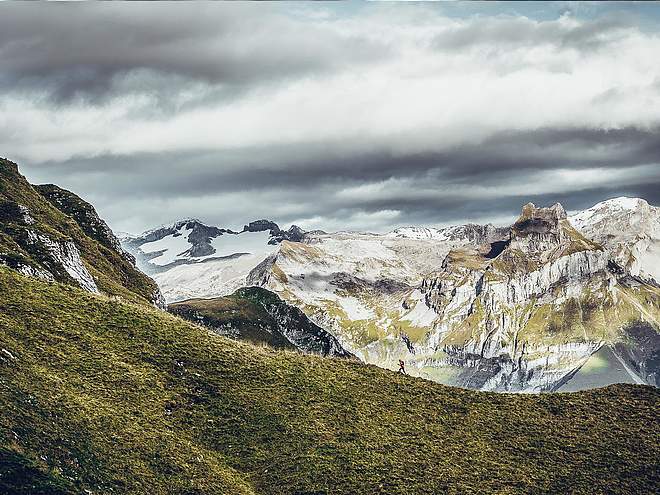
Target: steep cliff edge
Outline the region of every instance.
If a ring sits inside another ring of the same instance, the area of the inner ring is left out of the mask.
[[[91,205],[72,193],[53,185],[33,186],[20,174],[16,164],[0,158],[0,264],[5,265],[23,274],[34,276],[50,281],[58,281],[78,286],[90,292],[119,296],[135,302],[149,302],[163,307],[163,301],[157,284],[135,267],[133,258],[122,249],[119,242]]]
[[[642,283],[612,267],[609,253],[598,244],[585,238],[570,225],[560,204],[549,208],[538,208],[530,204],[524,207],[521,216],[511,229],[509,241],[500,254],[491,261],[472,249],[449,253],[440,272],[424,280],[422,287],[426,303],[442,316],[426,346],[437,351],[422,366],[456,366],[460,371],[455,379],[460,385],[482,389],[533,391],[553,390],[559,387],[597,351],[604,345],[615,347],[625,341],[637,348],[630,338],[631,328],[644,328],[646,333],[657,334],[660,309],[660,291],[652,285]],[[656,385],[659,364],[650,356],[632,365],[630,379]]]

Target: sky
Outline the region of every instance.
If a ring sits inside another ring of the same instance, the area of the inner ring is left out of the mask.
[[[236,228],[254,219],[268,218],[286,227],[294,223],[306,229],[384,231],[407,225],[445,225],[469,222],[505,224],[513,220],[527,201],[546,206],[560,201],[571,212],[620,195],[640,197],[660,205],[660,3],[507,3],[282,3],[4,3],[0,4],[0,155],[15,161],[32,183],[56,183],[91,201],[115,231],[137,232],[181,218],[194,217],[216,226]]]

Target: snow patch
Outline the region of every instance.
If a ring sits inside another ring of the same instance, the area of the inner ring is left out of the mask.
[[[160,266],[167,265],[181,258],[182,253],[191,248],[192,246],[188,239],[189,234],[192,232],[192,229],[179,229],[177,233],[166,236],[159,240],[143,244],[139,247],[143,253],[148,254],[163,251],[161,255],[150,260],[148,262]]]
[[[408,321],[413,325],[419,327],[431,327],[438,315],[435,311],[426,305],[423,295],[419,289],[416,289],[411,295],[410,299],[416,301],[415,305],[412,310],[411,310],[400,319],[403,320]]]
[[[212,239],[212,246],[215,250],[214,254],[199,259],[213,257],[220,257],[229,256],[238,253],[261,254],[267,255],[273,252],[278,247],[275,245],[269,245],[270,234],[267,230],[263,232],[244,232],[237,234],[230,234],[226,233]]]
[[[166,271],[154,274],[153,277],[161,289],[167,303],[198,297],[217,297],[231,294],[237,289],[246,285],[247,274],[265,259],[265,255],[245,255],[237,258],[210,260],[203,262],[175,266]]]
[[[355,297],[349,296],[351,297],[342,297],[338,298],[338,302],[343,310],[346,314],[349,320],[354,321],[370,319],[375,317],[375,313]]]

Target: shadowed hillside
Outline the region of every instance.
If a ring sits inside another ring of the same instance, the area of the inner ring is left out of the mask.
[[[355,358],[342,347],[335,337],[309,320],[301,310],[286,303],[275,294],[261,287],[246,287],[238,290],[229,296],[207,299],[193,299],[168,305],[168,311],[191,321],[205,325],[222,335],[255,343],[263,343],[279,349],[297,349],[307,353],[336,357]]]

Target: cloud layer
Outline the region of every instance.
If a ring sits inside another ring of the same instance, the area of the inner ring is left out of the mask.
[[[625,5],[622,11],[590,8],[586,16],[553,4],[540,13],[508,12],[456,12],[456,6],[385,5],[121,4],[46,5],[0,4],[0,153],[19,162],[31,180],[56,182],[92,200],[115,229],[136,231],[183,216],[196,216],[220,225],[237,226],[257,217],[269,217],[285,225],[295,222],[306,228],[384,230],[403,224],[442,224],[466,221],[508,221],[526,201],[547,203],[560,200],[573,210],[619,194],[636,195],[660,204],[660,67],[657,63],[660,42],[654,18]]]

